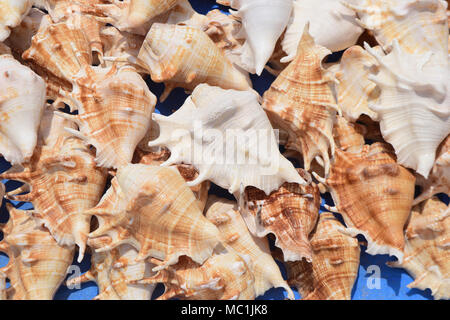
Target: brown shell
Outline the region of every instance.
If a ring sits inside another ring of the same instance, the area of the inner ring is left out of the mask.
[[[329,168],[329,157],[328,150],[331,149],[331,154],[334,154],[334,143],[332,134],[333,122],[337,107],[330,86],[331,76],[322,68],[322,61],[325,56],[331,53],[328,49],[315,44],[313,39],[308,32],[308,28],[305,28],[295,59],[283,70],[263,96],[263,106],[274,127],[286,131],[289,135],[288,141],[285,147],[301,152],[303,156],[304,168],[308,170],[313,159],[318,156],[323,160],[326,173]]]
[[[394,255],[401,261],[403,254],[404,240],[403,229],[409,216],[414,195],[415,179],[413,174],[403,167],[396,163],[394,152],[388,144],[376,143],[371,145],[365,145],[359,153],[351,153],[337,149],[329,176],[324,182],[328,186],[335,204],[337,212],[341,213],[348,228],[347,231],[353,235],[363,234],[368,242],[367,254],[387,254]]]
[[[295,261],[305,258],[310,262],[312,255],[308,237],[315,225],[318,217],[320,204],[320,194],[318,188],[312,181],[309,185],[304,186],[294,183],[285,183],[277,190],[271,193],[267,196],[265,192],[254,187],[246,187],[244,195],[245,209],[242,211],[243,217],[249,229],[255,236],[260,237],[273,233],[276,237],[275,245],[282,249],[285,261]],[[312,180],[307,172],[302,169],[298,169],[299,174],[307,181]]]
[[[36,148],[30,162],[24,164],[22,169],[14,167],[7,172],[1,175],[2,179],[11,179],[25,182],[31,191],[23,195],[16,195],[24,191],[22,187],[8,194],[9,198],[19,201],[31,201],[35,209],[33,215],[40,220],[55,238],[59,244],[71,246],[76,244],[80,247],[79,262],[83,257],[90,226],[90,217],[81,214],[82,212],[96,205],[100,198],[105,186],[107,174],[106,170],[96,167],[93,152],[86,147],[81,140],[64,132],[63,127],[72,127],[69,122],[53,115],[51,111],[47,111],[42,121],[40,135],[41,142]]]
[[[0,250],[8,255],[9,261],[7,265],[0,269],[0,274],[4,274],[10,281],[10,287],[5,290],[4,294],[8,300],[52,300],[55,293],[66,276],[67,268],[71,265],[74,254],[74,246],[59,246],[47,229],[41,226],[37,226],[35,220],[28,211],[19,210],[7,204],[10,216],[9,220],[3,227],[1,231],[4,233],[4,238],[0,243]]]
[[[402,263],[393,262],[389,265],[391,266],[404,268],[415,280],[407,286],[410,288],[417,288],[422,290],[431,289],[431,292],[435,299],[450,299],[450,235],[450,208],[442,202],[436,196],[413,208],[406,232],[405,256]]]
[[[165,293],[157,299],[162,300],[176,298],[190,300],[251,300],[255,298],[254,283],[254,278],[250,270],[244,260],[238,255],[229,251],[228,253],[215,254],[209,258],[201,265],[197,264],[187,257],[180,257],[178,263],[158,272],[155,276],[136,282],[150,284],[163,283],[165,287]],[[161,262],[156,259],[151,259],[151,262],[157,264]]]
[[[330,212],[323,212],[320,215],[317,227],[311,237],[311,243],[313,250],[313,259],[311,264],[305,261],[287,262],[288,272],[288,282],[297,287],[300,294],[304,300],[350,300],[352,289],[358,273],[360,257],[360,251],[358,240],[342,233],[340,230],[345,228]]]
[[[333,127],[333,135],[336,147],[344,151],[348,151],[352,152],[361,150],[361,149],[365,142],[363,134],[366,128],[360,124],[348,122],[344,117],[338,116]]]

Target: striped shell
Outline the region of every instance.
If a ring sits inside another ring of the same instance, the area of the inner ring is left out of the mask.
[[[363,133],[364,134],[366,127],[358,123],[354,123],[348,122],[344,117],[338,116],[337,117],[333,127],[333,135],[336,147],[344,151],[348,151],[353,152],[361,150],[365,142]]]

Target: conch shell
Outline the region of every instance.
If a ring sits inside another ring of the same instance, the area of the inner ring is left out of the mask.
[[[449,238],[450,228],[450,208],[437,198],[433,197],[422,204],[413,208],[408,226],[406,230],[406,235],[405,256],[402,263],[392,262],[389,266],[404,268],[416,280],[408,285],[409,288],[417,288],[423,290],[429,288],[435,299],[450,299],[450,262]]]
[[[288,133],[288,140],[285,147],[302,153],[305,170],[309,170],[311,162],[315,157],[320,157],[325,168],[326,173],[329,169],[329,156],[328,151],[329,147],[333,155],[335,146],[332,134],[332,129],[337,106],[329,84],[333,79],[332,75],[324,70],[321,63],[323,58],[331,52],[326,48],[316,45],[309,33],[307,24],[300,43],[296,58],[284,69],[264,94],[263,106],[275,128],[279,128]]]
[[[241,37],[245,38],[246,40],[242,48],[241,58],[241,62],[245,70],[260,75],[273,52],[277,41],[285,29],[292,11],[292,0],[230,0],[230,6],[239,11],[231,13],[242,21]]]
[[[42,114],[45,106],[46,90],[46,86],[44,80],[36,74],[29,68],[21,64],[9,54],[0,55],[0,152],[5,158],[5,159],[13,164],[19,164],[30,159],[37,143],[37,134]]]
[[[15,27],[20,24],[22,20],[27,14],[33,4],[33,0],[3,0],[0,7],[0,42],[2,42],[9,37],[11,31],[10,29]]]
[[[41,129],[41,141],[29,163],[23,164],[23,169],[14,167],[9,171],[1,175],[2,179],[11,179],[25,182],[31,191],[27,194],[19,195],[25,189],[19,188],[7,194],[9,198],[19,201],[31,201],[35,209],[32,215],[40,220],[60,245],[71,246],[76,244],[80,247],[78,260],[81,261],[83,257],[90,226],[90,218],[82,213],[82,212],[95,206],[100,198],[105,186],[107,174],[106,170],[96,167],[93,152],[78,139],[65,133],[64,127],[71,127],[71,122],[55,116],[49,109],[43,118]]]
[[[199,84],[204,83],[214,86],[219,86],[225,89],[250,90],[251,86],[248,76],[234,67],[231,62],[227,60],[224,54],[204,32],[198,28],[189,26],[154,23],[149,31],[139,52],[138,63],[151,74],[151,79],[156,82],[165,82],[166,88],[161,98],[162,102],[174,87],[182,87],[191,91]]]
[[[96,216],[99,221],[99,228],[90,234],[90,239],[97,239],[103,237],[109,237],[108,241],[100,248],[96,249],[97,252],[108,251],[122,244],[129,244],[140,251],[135,261],[142,261],[151,256],[164,261],[157,268],[161,269],[178,262],[180,256],[189,256],[194,262],[202,263],[211,256],[213,250],[219,243],[219,233],[216,227],[204,217],[196,204],[195,196],[185,183],[177,169],[140,164],[130,164],[117,169],[116,177],[112,179],[111,186],[95,208],[88,210],[86,214]]]
[[[300,41],[302,33],[307,22],[310,22],[310,33],[317,44],[327,48],[333,52],[343,50],[353,45],[357,42],[359,36],[363,33],[364,29],[358,25],[355,13],[343,5],[340,0],[323,0],[319,1],[313,0],[294,0],[292,14],[282,41],[282,45],[283,49],[288,55],[282,58],[280,62],[289,62],[295,58],[298,45]]]
[[[11,286],[5,291],[7,300],[52,300],[55,293],[66,276],[67,270],[72,262],[74,254],[74,246],[59,246],[46,228],[37,226],[35,220],[31,217],[29,212],[16,209],[9,204],[7,204],[10,216],[9,221],[3,226],[1,231],[4,233],[4,238],[0,243],[0,250],[8,255],[9,261],[7,265],[0,269],[0,273],[9,278]]]
[[[179,298],[189,300],[251,300],[255,298],[254,282],[254,278],[252,273],[245,261],[238,254],[231,252],[225,253],[215,254],[209,258],[201,265],[184,256],[180,258],[178,263],[160,271],[154,276],[147,279],[131,282],[141,284],[150,284],[163,283],[165,287],[165,292],[157,299],[162,300],[173,298]],[[155,264],[161,263],[156,259],[149,260]]]
[[[290,162],[280,154],[273,130],[267,117],[258,102],[258,95],[252,91],[225,90],[218,87],[212,87],[206,84],[197,86],[191,96],[187,98],[182,107],[168,117],[157,114],[153,114],[153,119],[158,123],[160,131],[159,138],[149,142],[150,147],[165,146],[170,150],[171,154],[169,159],[161,165],[166,166],[177,163],[192,164],[199,172],[199,176],[194,180],[187,183],[190,187],[208,179],[233,194],[247,186],[254,186],[268,193],[279,188],[284,182],[305,183]]]
[[[347,227],[346,232],[353,236],[359,234],[364,235],[368,242],[367,254],[386,254],[395,255],[400,262],[403,256],[404,240],[403,230],[409,216],[414,196],[414,187],[415,178],[408,170],[397,164],[391,150],[387,144],[375,143],[371,145],[365,145],[359,153],[344,152],[337,148],[328,179],[323,179],[315,175],[318,180],[328,186],[336,207],[331,209],[342,214]]]
[[[236,202],[221,198],[211,195],[208,200],[205,216],[218,227],[220,233],[222,238],[222,242],[227,250],[234,252],[251,260],[251,271],[255,277],[254,283],[256,296],[262,295],[268,290],[273,287],[281,287],[286,290],[290,299],[294,299],[294,294],[282,277],[280,270],[271,255],[267,238],[261,237],[261,238],[253,236],[248,230],[246,225],[239,212],[238,207]]]
[[[324,212],[320,214],[318,224],[310,239],[313,250],[313,259],[311,264],[304,261],[291,262],[287,263],[288,271],[288,280],[290,284],[296,286],[299,292],[304,300],[350,300],[352,289],[358,273],[360,257],[360,251],[358,240],[341,232],[345,228],[330,212]]]
[[[253,187],[247,187],[244,194],[244,208],[242,208],[243,217],[248,227],[252,234],[258,237],[266,236],[268,233],[272,233],[276,236],[275,245],[283,250],[283,257],[285,261],[295,261],[304,258],[311,262],[312,254],[308,237],[316,224],[319,212],[320,202],[320,195],[318,187],[312,182],[306,186],[302,186],[295,183],[284,183],[278,190],[274,191],[267,196],[264,192]],[[302,169],[298,169],[300,175],[307,181],[311,181],[310,174]]]

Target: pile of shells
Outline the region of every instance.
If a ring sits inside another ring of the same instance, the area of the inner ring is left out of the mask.
[[[158,283],[166,289],[158,299],[254,299],[273,287],[283,287],[289,299],[295,299],[293,289],[297,289],[303,299],[349,299],[360,265],[361,244],[370,255],[387,254],[396,258],[389,266],[403,268],[416,280],[408,286],[430,291],[435,299],[450,298],[450,208],[435,195],[450,192],[450,115],[449,26],[447,2],[440,0],[219,0],[220,5],[232,7],[229,13],[215,9],[204,15],[194,10],[188,0],[0,0],[0,154],[12,165],[0,178],[24,183],[15,190],[0,189],[10,217],[1,227],[0,249],[10,260],[0,271],[0,299],[52,299],[65,278],[75,256],[81,262],[86,253],[91,256],[91,270],[67,282],[71,285],[94,280],[100,288],[96,299],[150,299]],[[190,94],[182,106],[172,106],[176,111],[166,116],[155,112],[157,100],[164,101],[177,86]],[[260,75],[265,68],[277,78],[261,96],[253,87],[249,74]],[[164,83],[165,91],[157,98],[150,90],[149,82]],[[334,203],[321,210],[321,195],[328,191]],[[34,210],[18,210],[11,201],[31,202]],[[288,277],[284,279],[275,260],[286,265]],[[211,185],[229,196],[220,198],[210,192]],[[334,52],[340,52],[334,62],[326,59]]]

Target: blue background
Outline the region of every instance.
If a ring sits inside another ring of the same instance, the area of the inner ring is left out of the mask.
[[[362,247],[360,269],[353,290],[352,299],[359,300],[387,299],[392,300],[400,299],[419,300],[427,300],[432,299],[429,289],[424,291],[406,288],[414,280],[402,269],[389,268],[385,263],[396,259],[385,255],[372,256],[365,253],[365,247]],[[99,293],[95,282],[82,283],[81,289],[68,290],[63,284],[55,295],[55,299],[64,300],[70,300],[91,299]],[[157,103],[156,112],[167,116],[182,105],[187,96],[183,89],[177,88],[170,95],[164,103]],[[265,70],[260,77],[253,75],[251,77],[254,87],[262,96],[275,78]],[[217,8],[226,12],[228,8],[217,5],[211,0],[189,0],[197,12],[204,14],[213,9]],[[380,270],[380,289],[369,289],[368,284],[373,273],[367,271],[370,265],[378,266]],[[7,222],[8,214],[5,208],[5,202],[9,202],[21,209],[32,209],[32,204],[5,200],[1,208],[0,222]],[[257,299],[283,299],[287,296],[283,289],[271,289]],[[153,83],[147,78],[150,90],[159,97],[164,89],[164,85]],[[80,265],[74,260],[74,265],[79,265],[83,273],[89,269],[91,257],[87,254]],[[230,198],[230,194],[216,186],[211,187],[211,193]],[[17,181],[3,181],[8,191],[11,191],[20,185]],[[1,157],[0,162],[0,172],[7,170],[11,166]],[[0,257],[0,267],[6,266],[9,258],[1,252]],[[322,200],[322,204],[334,205],[331,199],[327,193]],[[161,284],[156,289],[153,297],[160,295],[163,289]],[[339,59],[340,53],[332,55],[329,59],[334,60]],[[447,203],[450,199],[445,195],[440,195],[441,199]],[[284,267],[279,263],[281,271],[285,275]],[[297,299],[301,297],[294,290]],[[326,211],[322,206],[320,212]]]

